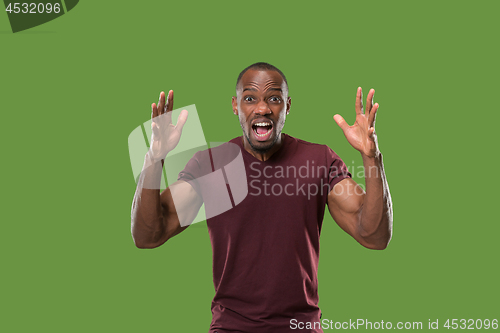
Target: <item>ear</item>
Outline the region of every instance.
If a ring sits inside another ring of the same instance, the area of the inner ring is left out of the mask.
[[[291,99],[289,96],[287,99],[286,112],[287,116],[288,115],[291,107]]]
[[[233,96],[232,99],[232,103],[233,113],[236,115],[238,115],[238,108],[237,101],[237,97]]]

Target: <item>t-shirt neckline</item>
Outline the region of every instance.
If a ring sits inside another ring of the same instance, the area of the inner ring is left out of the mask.
[[[285,149],[289,145],[291,137],[287,134],[282,132],[283,136],[283,143],[281,147],[267,160],[266,161],[262,161],[257,158],[245,149],[243,142],[244,139],[243,136],[238,137],[236,141],[243,153],[243,154],[248,156],[258,162],[265,163],[269,163],[273,161],[279,157]]]

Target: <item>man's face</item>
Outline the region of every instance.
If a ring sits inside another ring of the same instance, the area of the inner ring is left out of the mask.
[[[237,89],[237,96],[233,98],[232,102],[233,106],[233,112],[238,115],[244,136],[254,151],[265,152],[271,149],[276,142],[280,142],[281,138],[281,132],[285,122],[286,116],[289,112],[291,100],[288,96],[288,87],[279,73],[275,71],[267,70],[248,70],[242,77]]]

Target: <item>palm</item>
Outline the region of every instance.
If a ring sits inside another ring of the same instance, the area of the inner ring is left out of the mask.
[[[179,142],[182,131],[182,129],[187,117],[187,111],[183,110],[180,114],[176,125],[173,125],[172,121],[173,97],[173,91],[169,91],[167,102],[165,99],[165,94],[161,92],[159,102],[157,107],[153,102],[152,109],[152,135],[150,148],[154,159],[156,160],[160,160],[165,158],[167,154],[175,148]]]
[[[155,159],[162,159],[171,151],[176,147],[180,139],[180,131],[172,124],[171,117],[171,112],[169,112],[158,116],[154,119],[153,126],[157,127],[153,131],[151,142],[152,151]]]
[[[375,115],[378,108],[378,103],[373,104],[374,89],[370,90],[367,97],[367,103],[366,112],[363,114],[362,95],[361,88],[358,88],[356,100],[356,121],[351,127],[346,123],[342,116],[338,115],[334,115],[334,119],[341,128],[351,146],[365,155],[371,157],[375,155],[377,148],[376,138],[374,126],[375,120]]]

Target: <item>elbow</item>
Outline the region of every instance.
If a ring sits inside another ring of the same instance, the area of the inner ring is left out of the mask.
[[[389,243],[390,242],[385,242],[387,243],[370,244],[367,246],[366,244],[365,247],[367,247],[368,249],[377,250],[385,250],[387,247]]]
[[[140,241],[134,238],[134,243],[137,248],[142,249],[151,249],[155,248],[159,246],[158,244],[151,243]]]
[[[131,234],[135,246],[140,249],[150,249],[155,248],[159,246],[158,241],[155,240],[156,232],[148,232],[148,230],[144,230],[144,228],[140,228],[138,224],[134,223],[136,221],[132,220]]]
[[[376,250],[385,250],[388,246],[392,238],[392,230],[388,230],[387,233],[382,236],[376,237],[377,238],[373,237],[362,238],[364,242],[360,242],[363,246],[369,249]]]
[[[150,244],[139,239],[133,235],[132,236],[134,243],[135,246],[140,249],[147,249],[151,248]]]
[[[375,249],[376,250],[383,250],[387,248],[392,238],[392,229],[389,229],[386,236],[382,239],[380,240]]]
[[[134,233],[132,233],[132,236],[134,244],[137,248],[142,249],[151,249],[156,247],[160,245],[150,241],[143,237],[141,237],[138,235],[134,235]]]
[[[375,250],[382,250],[386,249],[392,238],[392,213],[385,218],[386,219],[381,219],[374,229],[370,230],[367,230],[361,227],[358,230],[358,234],[362,241],[361,243],[364,247]]]
[[[141,242],[134,241],[135,246],[139,249],[149,249],[154,248],[149,245],[150,244],[145,243],[141,243]]]
[[[150,237],[150,235],[137,235],[133,233],[132,232],[132,236],[135,246],[140,249],[152,249],[160,246],[168,240],[169,239],[157,239],[153,237]]]
[[[366,243],[362,243],[362,245],[366,248],[373,250],[385,250],[387,247],[389,243],[389,241],[385,242],[380,242]]]

